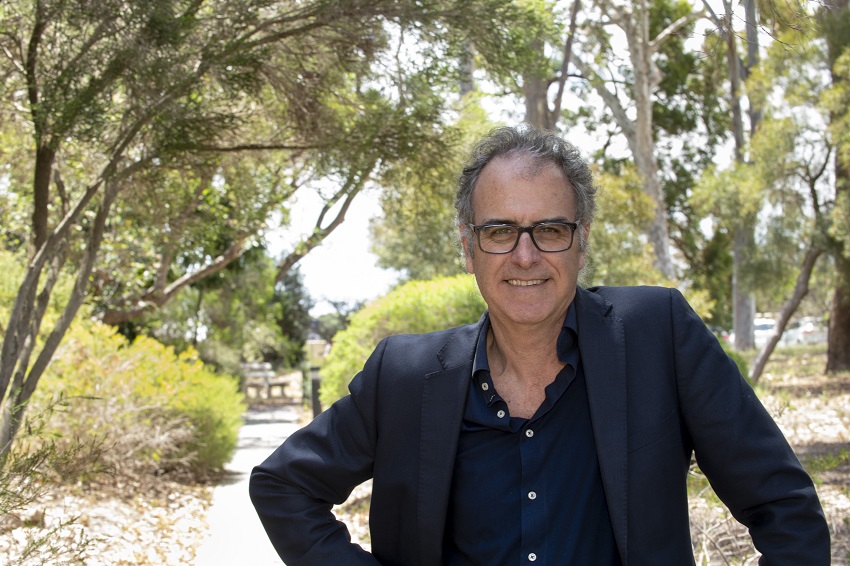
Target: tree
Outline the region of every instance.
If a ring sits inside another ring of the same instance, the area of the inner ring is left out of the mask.
[[[828,104],[831,132],[835,145],[835,195],[836,201],[829,233],[838,274],[830,315],[827,358],[827,371],[850,371],[850,228],[850,139],[850,110],[850,21],[850,8],[847,0],[832,0],[825,3],[822,14],[824,32],[826,40],[832,91]]]
[[[362,301],[349,302],[345,301],[336,301],[328,300],[335,312],[320,315],[316,321],[315,330],[320,337],[328,343],[332,343],[337,333],[347,328],[353,315],[364,307],[365,303]]]
[[[203,361],[234,375],[239,375],[243,363],[265,362],[273,364],[276,368],[297,367],[304,357],[304,348],[311,321],[309,311],[314,303],[304,287],[298,266],[292,269],[281,283],[275,283],[275,261],[261,247],[253,247],[219,272],[184,288],[163,307],[120,325],[121,332],[131,340],[142,334],[149,335],[181,352],[189,348],[197,349]]]
[[[665,43],[701,16],[700,12],[690,10],[689,5],[683,4],[687,11],[663,28],[654,30],[651,20],[653,3],[647,0],[637,0],[624,6],[605,0],[598,0],[593,4],[601,23],[593,32],[587,33],[588,38],[597,38],[595,53],[590,41],[572,50],[570,60],[603,102],[626,141],[642,179],[642,188],[655,204],[655,213],[646,230],[655,254],[655,266],[668,280],[675,280],[676,276],[670,248],[666,201],[659,174],[653,111],[654,94],[662,79],[658,63],[659,51]],[[627,65],[620,61],[605,27],[613,27],[623,34],[627,46],[629,58]],[[619,89],[619,82],[625,82],[629,88]]]
[[[732,117],[732,135],[734,142],[734,159],[737,164],[747,164],[745,153],[745,132],[741,100],[744,82],[759,62],[759,34],[755,0],[744,0],[747,58],[744,62],[739,54],[737,31],[732,27],[735,20],[733,2],[723,0],[724,15],[720,18],[716,15],[707,1],[702,0],[710,19],[726,46],[727,74],[729,85],[729,105]],[[748,215],[740,214],[732,228],[733,256],[733,275],[732,284],[735,348],[741,350],[754,348],[755,299],[751,282],[746,273],[746,264],[754,243],[753,227],[756,223],[755,210]],[[761,116],[761,111],[751,98],[748,112],[750,136],[757,130]]]
[[[758,354],[750,370],[751,379],[757,381],[788,323],[810,291],[810,282],[818,266],[818,259],[826,253],[834,264],[840,262],[841,246],[834,236],[834,219],[838,201],[830,182],[830,165],[837,139],[828,127],[831,115],[827,101],[839,93],[824,80],[829,63],[826,48],[813,19],[798,6],[790,5],[776,20],[794,25],[777,25],[773,30],[777,40],[770,45],[764,63],[752,73],[747,85],[751,104],[764,110],[764,116],[746,148],[750,160],[738,160],[730,170],[705,178],[706,185],[698,196],[711,203],[722,222],[730,223],[741,217],[759,219],[754,225],[756,237],[748,255],[749,275],[760,303],[779,310],[775,333]]]
[[[384,202],[384,217],[373,232],[376,250],[382,258],[383,265],[403,269],[415,274],[412,278],[424,278],[462,268],[455,250],[457,240],[451,214],[446,205],[451,199],[450,189],[454,184],[454,176],[460,167],[460,156],[442,160],[438,165],[447,173],[436,173],[435,163],[409,174],[411,188],[399,198]],[[681,184],[692,183],[696,175],[687,168],[695,167],[697,171],[712,157],[710,149],[716,142],[720,112],[710,89],[711,80],[696,84],[697,68],[696,56],[686,53],[683,37],[671,34],[657,46],[656,63],[662,71],[654,101],[650,101],[654,123],[672,136],[684,136],[702,126],[709,130],[709,143],[681,143],[681,158],[664,157],[670,172],[660,172],[667,185],[677,182],[676,175],[684,179]],[[535,66],[524,69],[519,85],[504,85],[511,91],[522,96],[525,109],[525,121],[544,129],[569,128],[574,126],[577,118],[590,116],[590,111],[580,110],[577,114],[562,110],[567,95],[568,71],[575,45],[583,43],[576,36],[581,3],[570,2],[565,40],[555,19],[549,26],[530,31],[531,49],[538,61]],[[656,34],[677,22],[688,12],[685,5],[654,1],[650,7],[650,34]],[[617,247],[604,245],[601,238],[606,235],[601,220],[593,232],[593,239],[603,245],[595,246],[593,255],[598,259],[596,277],[612,275],[607,264],[607,253],[616,251]],[[475,97],[469,97],[459,125],[468,130],[475,120],[479,120],[479,130],[486,129],[484,118],[473,113]],[[616,175],[625,169],[622,161],[603,156],[599,159],[603,170]],[[588,23],[581,27],[586,36],[606,36],[587,16]],[[573,98],[585,100],[589,97],[588,91],[574,85]],[[697,233],[696,222],[682,222],[680,228],[692,235]],[[584,121],[588,129],[595,129],[604,118],[593,116]],[[713,263],[700,271],[716,275],[719,271]],[[644,227],[654,224],[654,216],[641,218]],[[424,218],[429,224],[428,232],[417,230]],[[666,210],[673,204],[663,197],[661,206]],[[640,281],[659,280],[644,273]],[[445,175],[445,179],[433,184],[429,180]],[[642,245],[619,249],[645,250]],[[610,46],[607,39],[600,39],[601,44]],[[693,252],[688,259],[701,259]],[[624,281],[618,275],[610,280]],[[472,139],[469,135],[463,135],[463,140]],[[449,256],[453,263],[444,262]],[[632,266],[637,260],[626,262]]]
[[[440,59],[448,30],[479,33],[479,43],[493,45],[493,55],[507,54],[521,39],[503,33],[506,22],[533,16],[515,3],[477,0],[459,6],[450,1],[414,2],[368,0],[290,2],[226,0],[94,0],[83,2],[13,0],[0,8],[0,51],[9,64],[3,69],[2,108],[4,139],[16,140],[7,180],[30,208],[26,229],[18,232],[29,250],[27,267],[5,329],[0,367],[0,458],[8,451],[28,401],[65,332],[84,301],[106,240],[120,262],[124,253],[140,247],[157,262],[133,269],[136,282],[113,279],[110,269],[98,270],[106,289],[120,288],[116,304],[103,304],[104,317],[120,323],[171,300],[179,290],[226,267],[256,241],[263,214],[283,214],[276,201],[240,201],[226,188],[239,186],[239,159],[244,153],[265,152],[258,159],[274,154],[272,174],[256,189],[290,191],[303,187],[325,192],[328,205],[313,232],[279,263],[278,280],[342,221],[349,204],[382,164],[416,152],[418,144],[437,139],[442,112],[432,97],[423,105],[403,91],[408,77],[428,83],[420,70],[406,74],[404,62],[389,59],[391,43],[406,32],[435,47],[424,60]],[[73,271],[77,282],[58,319],[46,325],[45,314],[62,270]],[[203,222],[182,222],[196,213],[193,202],[202,203],[216,227],[205,232]],[[176,209],[147,209],[147,203],[173,201]],[[228,217],[256,204],[261,209],[239,218]],[[139,235],[162,235],[151,243],[128,238]],[[166,198],[163,187],[172,186],[182,198]]]
[[[465,264],[460,247],[453,203],[457,176],[462,167],[465,149],[493,126],[476,100],[476,95],[472,93],[462,100],[462,109],[458,122],[446,128],[445,146],[438,151],[422,153],[389,169],[382,179],[385,190],[381,196],[382,217],[373,220],[371,226],[372,250],[378,257],[378,266],[402,271],[402,280],[425,280],[437,277],[465,273]]]

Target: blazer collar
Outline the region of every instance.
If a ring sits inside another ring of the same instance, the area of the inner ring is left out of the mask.
[[[418,488],[419,563],[423,566],[439,566],[454,465],[469,381],[471,377],[475,347],[484,319],[483,315],[478,323],[457,328],[437,354],[442,366],[442,370],[425,375],[422,395],[419,456],[420,460]]]
[[[614,315],[613,306],[605,299],[596,293],[578,287],[575,300],[577,318],[579,349],[584,370],[591,418],[602,479],[615,538],[622,557],[628,556],[627,549],[627,400],[625,342],[623,321]]]

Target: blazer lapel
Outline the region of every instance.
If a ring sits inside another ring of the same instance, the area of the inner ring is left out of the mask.
[[[613,315],[611,304],[596,294],[579,288],[575,298],[580,354],[585,376],[592,424],[603,484],[615,537],[622,557],[627,557],[627,398],[624,328],[621,320]]]
[[[440,564],[444,532],[455,459],[471,371],[475,346],[481,325],[477,324],[460,328],[443,347],[438,356],[445,369],[425,375],[422,399],[419,484],[418,493],[419,556],[421,566],[436,566]]]

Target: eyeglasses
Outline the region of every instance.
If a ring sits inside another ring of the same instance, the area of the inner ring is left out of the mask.
[[[479,247],[483,252],[491,254],[506,254],[512,252],[517,246],[521,236],[524,232],[528,232],[536,248],[542,252],[561,252],[570,249],[573,243],[574,235],[578,226],[577,222],[569,222],[554,221],[550,222],[542,222],[529,226],[520,226],[509,224],[500,224],[468,225],[477,234]]]

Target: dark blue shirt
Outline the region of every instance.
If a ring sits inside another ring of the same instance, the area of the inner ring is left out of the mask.
[[[490,374],[486,351],[486,336],[489,329],[489,317],[483,325],[478,340],[455,464],[444,544],[443,563],[450,566],[580,565],[617,566],[621,564],[617,551],[602,485],[577,341],[577,331],[574,307],[570,306],[558,341],[557,355],[566,365],[546,389],[544,402],[530,419],[511,417],[506,403],[496,392]]]

